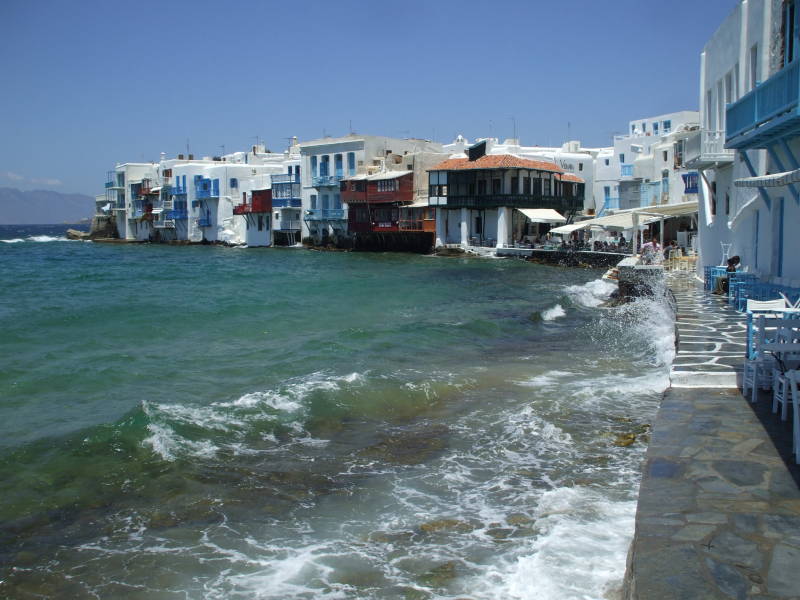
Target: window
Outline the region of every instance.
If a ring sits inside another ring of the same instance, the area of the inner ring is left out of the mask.
[[[749,55],[748,85],[748,90],[751,90],[755,88],[757,83],[758,69],[758,44],[756,44],[751,47]]]
[[[355,175],[356,172],[355,153],[350,151],[347,155],[348,175]]]
[[[258,231],[263,231],[263,217],[262,215],[258,215]]]
[[[385,180],[379,180],[377,183],[377,192],[389,192],[398,190],[398,179],[387,179]]]
[[[342,207],[342,203],[340,194],[334,194],[333,204],[334,204],[333,208],[336,209],[341,209]]]
[[[238,182],[237,178],[231,178],[229,184],[231,189],[232,188],[238,188]]]
[[[320,177],[325,177],[329,176],[329,171],[330,155],[323,155],[321,159],[320,166]]]
[[[531,178],[529,177],[523,177],[523,194],[528,195],[532,194],[531,193]]]
[[[317,208],[317,195],[313,193],[310,197],[310,201],[311,209],[313,210]]]
[[[478,195],[486,195],[487,191],[487,184],[486,180],[480,180],[476,183],[478,183]]]
[[[494,194],[498,194],[502,193],[502,180],[498,178],[493,178],[492,181],[492,193]]]
[[[311,159],[311,165],[312,177],[317,177],[317,173],[318,171],[317,166],[318,160],[316,156],[312,156]]]
[[[607,157],[604,161],[605,166],[609,166],[610,162],[608,158]]]
[[[547,177],[543,179],[543,195],[545,196],[549,196],[551,192],[551,181],[549,177]]]
[[[728,215],[730,214],[730,197],[729,193],[726,192],[725,199],[725,214]]]
[[[335,174],[337,177],[341,177],[344,175],[343,166],[343,159],[342,154],[337,154],[334,156]]]
[[[635,134],[635,124],[631,124],[631,135]]]
[[[658,122],[654,122],[652,125],[654,135],[658,135],[659,128],[659,124]]]
[[[716,182],[711,182],[711,216],[715,216],[717,211],[716,200],[717,200],[716,195]]]
[[[610,197],[610,186],[604,186],[604,196],[605,200],[608,200]]]
[[[327,211],[330,207],[329,200],[329,195],[327,194],[322,194],[321,198],[322,202],[322,209]]]
[[[583,163],[581,162],[579,163],[578,164],[578,172],[583,171]]]
[[[642,123],[641,124],[641,129],[642,133],[645,133],[646,131],[646,123],[644,122]]]
[[[512,177],[511,180],[511,193],[514,194],[518,194],[519,192],[519,178],[517,177]]]
[[[624,164],[625,162],[625,157],[624,153],[621,153],[619,156],[619,160],[621,164]]]
[[[784,67],[794,60],[795,46],[794,42],[795,30],[795,4],[794,0],[786,0],[783,5],[781,32],[781,50],[783,61]]]
[[[663,162],[667,162],[668,160],[668,152],[669,151],[666,150],[662,151],[662,158]]]

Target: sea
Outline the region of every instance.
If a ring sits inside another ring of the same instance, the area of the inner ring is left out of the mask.
[[[63,226],[1,226],[0,231],[0,598],[227,599],[605,599],[618,597],[633,530],[638,486],[650,426],[665,388],[675,343],[668,309],[648,300],[610,309],[603,304],[614,288],[598,270],[541,265],[513,259],[451,258],[388,253],[320,252],[297,248],[229,248],[213,246],[118,245],[66,240]],[[637,441],[627,446],[616,444],[631,432]]]

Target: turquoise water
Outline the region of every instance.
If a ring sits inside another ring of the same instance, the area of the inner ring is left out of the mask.
[[[610,289],[595,271],[547,267],[514,260],[458,259],[391,254],[326,253],[294,249],[241,249],[100,244],[60,241],[59,229],[45,233],[0,230],[0,412],[0,596],[85,598],[600,598],[619,582],[632,529],[643,442],[623,449],[612,444],[617,433],[646,430],[666,381],[671,329],[659,307],[646,303],[622,309],[597,308]]]

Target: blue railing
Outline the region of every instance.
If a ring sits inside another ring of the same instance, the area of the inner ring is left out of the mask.
[[[633,177],[633,165],[631,164],[622,164],[621,167],[621,176],[624,177]]]
[[[205,199],[210,198],[215,198],[219,197],[219,179],[198,178],[195,182],[196,192],[196,197]]]
[[[597,215],[599,217],[604,216],[607,210],[611,209],[616,210],[620,208],[620,197],[607,197],[604,199],[604,203]]]
[[[346,218],[344,209],[311,209],[306,212],[306,220],[343,220]]]
[[[297,174],[271,174],[271,180],[273,184],[278,183],[300,183],[300,176]]]
[[[188,219],[188,211],[184,210],[172,210],[164,212],[164,219],[170,219],[179,220]]]
[[[273,208],[301,208],[302,204],[302,200],[299,198],[277,198],[273,197],[272,202]]]
[[[727,106],[726,113],[726,142],[751,131],[780,115],[798,107],[798,101],[800,97],[800,61],[796,60],[779,71],[735,102]]]
[[[114,187],[114,181],[109,181],[105,182],[105,188],[108,189]]]
[[[336,186],[343,179],[343,175],[323,175],[325,176],[312,177],[312,186],[315,187]]]
[[[167,193],[173,195],[187,195],[187,189],[178,185],[166,185],[165,188]]]
[[[197,221],[197,226],[201,228],[206,228],[211,226],[211,220],[208,218],[198,218]]]

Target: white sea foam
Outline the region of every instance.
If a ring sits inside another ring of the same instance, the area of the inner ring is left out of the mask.
[[[585,307],[594,307],[598,306],[607,299],[614,290],[617,289],[617,284],[600,279],[586,282],[584,285],[575,285],[566,287],[565,291],[574,303]]]
[[[173,461],[179,456],[188,456],[198,458],[209,458],[214,457],[218,449],[214,444],[207,440],[193,441],[182,437],[169,427],[165,425],[150,423],[147,428],[151,435],[143,440],[142,444],[149,447],[164,460]]]
[[[558,384],[562,379],[576,377],[575,373],[567,371],[552,370],[545,374],[535,376],[523,381],[515,381],[514,383],[521,386],[538,388],[539,387],[549,387]]]
[[[626,552],[633,534],[635,509],[635,501],[610,501],[587,488],[576,487],[554,489],[543,494],[535,512],[535,525],[542,532],[512,558],[493,567],[485,577],[476,582],[476,586],[494,597],[537,600],[574,599],[579,600],[602,599],[607,591],[618,586],[624,574]]]
[[[560,304],[556,304],[556,305],[542,312],[541,316],[543,321],[551,321],[566,315],[566,312]]]
[[[6,239],[0,240],[0,242],[11,244],[12,243],[20,243],[25,241],[25,240],[20,238],[17,238],[13,239]]]
[[[31,236],[27,238],[27,241],[36,242],[45,242],[66,241],[72,241],[65,237],[58,237],[43,235],[39,235],[37,236]]]

